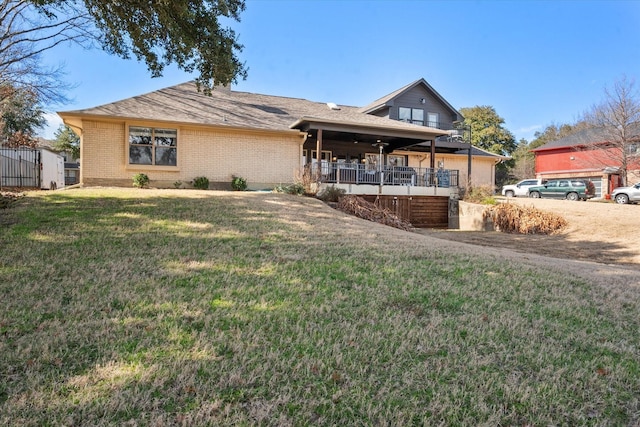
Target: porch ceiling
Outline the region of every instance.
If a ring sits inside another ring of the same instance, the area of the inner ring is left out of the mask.
[[[384,149],[385,153],[400,149],[404,149],[414,146],[419,149],[428,150],[432,141],[436,140],[440,136],[448,135],[446,131],[439,129],[414,125],[410,125],[388,119],[381,119],[390,122],[384,126],[379,123],[371,124],[360,124],[348,122],[337,122],[307,118],[302,118],[290,127],[306,132],[310,139],[316,138],[319,130],[323,130],[323,140],[328,140],[346,142],[353,142],[375,144],[379,142],[388,144]]]

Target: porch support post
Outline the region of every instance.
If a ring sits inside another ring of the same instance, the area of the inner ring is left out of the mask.
[[[433,139],[432,141],[431,139],[430,150],[430,167],[433,171],[435,168],[435,139]]]
[[[318,180],[319,182],[321,181],[322,173],[322,145],[323,131],[322,129],[318,129],[317,134],[317,140],[316,155]]]

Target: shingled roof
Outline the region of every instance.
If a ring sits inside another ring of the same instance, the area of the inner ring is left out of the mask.
[[[444,134],[442,130],[396,121],[359,112],[357,107],[341,105],[333,107],[327,104],[302,99],[234,91],[224,88],[215,88],[210,96],[197,91],[195,83],[187,82],[123,100],[91,108],[58,113],[64,118],[71,117],[102,117],[204,125],[227,126],[235,128],[273,130],[289,130],[301,120],[370,127],[382,129],[393,129],[431,136],[435,133]]]
[[[554,141],[551,141],[543,145],[532,150],[533,152],[549,150],[560,148],[584,146],[584,145],[598,143],[607,141],[606,132],[599,128],[588,128]]]

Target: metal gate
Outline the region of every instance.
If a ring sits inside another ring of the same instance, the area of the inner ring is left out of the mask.
[[[39,150],[30,148],[0,148],[0,187],[21,187],[40,188],[41,161],[41,154]]]

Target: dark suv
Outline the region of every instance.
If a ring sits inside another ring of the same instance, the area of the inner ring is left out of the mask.
[[[573,179],[559,179],[557,180],[551,180],[543,185],[529,188],[529,197],[536,198],[554,198],[572,200],[586,200],[595,197],[595,186],[592,181]]]

